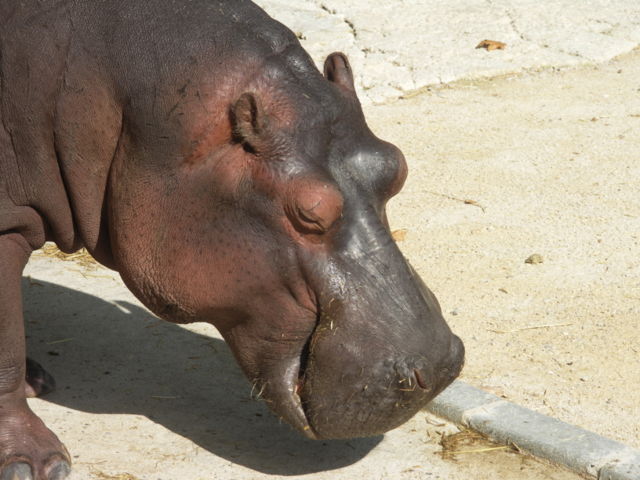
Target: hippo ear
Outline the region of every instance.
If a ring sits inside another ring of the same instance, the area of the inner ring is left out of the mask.
[[[248,92],[241,95],[240,97],[231,108],[232,133],[235,141],[242,143],[245,148],[254,153],[259,152],[264,143],[264,139],[267,134],[267,128],[268,120],[259,101],[254,94]]]
[[[351,67],[345,55],[340,52],[334,52],[327,57],[324,64],[324,74],[327,79],[328,80],[350,91],[355,92],[355,89],[353,75]]]

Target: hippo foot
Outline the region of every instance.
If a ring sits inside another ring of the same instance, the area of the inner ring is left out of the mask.
[[[52,392],[55,388],[55,380],[39,363],[27,357],[26,362],[26,376],[25,393],[26,397],[30,398],[42,396]],[[4,480],[1,477],[0,480]]]
[[[64,461],[60,461],[53,467],[49,469],[49,473],[43,477],[33,477],[33,470],[30,464],[22,462],[11,463],[2,469],[0,476],[0,480],[34,480],[42,478],[48,480],[62,480],[68,477],[70,470],[69,464]]]
[[[29,408],[24,399],[15,400],[0,396],[0,460],[0,480],[62,480],[68,477],[71,470],[69,456],[65,447],[58,439]]]

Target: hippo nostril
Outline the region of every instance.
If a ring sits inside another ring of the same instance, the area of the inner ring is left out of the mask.
[[[414,375],[416,379],[418,385],[421,389],[426,390],[431,390],[430,386],[427,383],[422,376],[418,369],[414,369]]]

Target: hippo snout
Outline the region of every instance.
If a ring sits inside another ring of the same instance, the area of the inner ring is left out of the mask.
[[[460,374],[461,371],[464,364],[465,348],[463,343],[461,339],[457,336],[453,335],[451,340],[451,344],[448,357],[445,361],[445,368],[447,364],[451,366],[450,369],[450,373],[453,377],[448,380],[451,381]]]
[[[460,373],[463,367],[465,351],[464,344],[458,336],[452,335],[448,353],[444,358],[436,371],[436,390],[433,395],[436,395],[446,388]]]
[[[414,385],[414,389],[420,394],[428,394],[435,396],[447,387],[459,374],[462,369],[464,362],[464,345],[458,336],[452,334],[450,345],[448,351],[439,363],[434,366],[429,360],[423,357],[410,357],[405,361],[404,374],[408,381]]]
[[[340,330],[332,333],[330,343],[316,340],[312,357],[300,394],[303,408],[315,438],[346,438],[377,435],[399,426],[410,418],[450,384],[462,369],[464,358],[464,348],[460,339],[451,333],[442,344],[437,356],[429,355],[428,351],[404,354],[382,348],[374,352],[381,345],[371,341],[372,349],[363,349],[347,344],[346,337],[340,338]]]

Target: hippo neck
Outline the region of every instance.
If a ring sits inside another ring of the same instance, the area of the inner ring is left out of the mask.
[[[7,189],[7,198],[0,198],[0,210],[19,208],[21,213],[13,226],[0,225],[4,229],[13,229],[23,234],[35,250],[46,240],[53,241],[64,251],[70,252],[85,246],[102,262],[109,265],[108,237],[102,215],[110,163],[120,135],[121,115],[95,61],[89,58],[78,38],[74,38],[73,26],[64,8],[50,10],[45,16],[32,15],[27,23],[19,10],[5,26],[0,44],[0,55],[3,80],[0,94],[2,126],[9,148],[4,148],[5,142],[0,140],[2,171],[10,181],[0,187]]]

